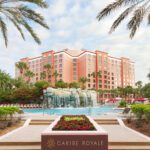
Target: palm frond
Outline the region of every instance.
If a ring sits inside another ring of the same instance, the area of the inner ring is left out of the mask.
[[[36,4],[37,6],[44,7],[45,9],[46,5],[46,1],[45,3],[44,0],[0,0],[0,16],[3,16],[3,19],[7,19],[13,23],[13,24],[17,29],[20,33],[23,39],[25,40],[25,36],[23,31],[22,28],[23,26],[29,32],[35,41],[39,44],[41,43],[40,39],[34,31],[32,25],[31,27],[29,23],[31,22],[31,21],[38,24],[43,27],[47,29],[49,29],[49,27],[45,21],[44,17],[39,13],[35,11],[33,10],[35,9],[30,8],[30,5],[25,5],[26,2],[30,4]],[[0,22],[1,24],[1,30],[5,41],[5,45],[7,45],[7,40],[8,42],[7,35],[7,30],[5,22],[1,19],[2,21]],[[19,3],[20,2],[22,3]]]
[[[112,33],[120,24],[124,19],[128,16],[135,6],[135,5],[128,8],[122,13],[121,14],[113,23],[112,25],[109,33]]]
[[[42,0],[1,0],[0,3],[1,4],[9,3],[20,2],[25,2],[32,3],[39,6],[43,8],[47,8],[48,6],[48,4]]]
[[[133,38],[137,30],[140,26],[140,25],[150,8],[149,7],[150,0],[115,0],[114,2],[106,6],[97,16],[98,21],[102,20],[105,17],[111,13],[115,10],[119,8],[124,6],[128,6],[119,16],[113,23],[112,25],[109,33],[112,33],[120,24],[126,17],[134,11],[134,15],[133,16],[127,25],[129,30],[131,30],[130,37],[131,38]],[[148,17],[148,24],[150,24],[150,14]]]
[[[23,39],[24,41],[25,39],[25,37],[23,32],[17,21],[12,18],[10,18],[8,19],[12,22],[19,32]]]
[[[134,15],[133,16],[129,22],[128,25],[128,29],[131,30],[130,36],[131,40],[134,36],[138,28],[139,28],[142,21],[146,12],[145,10],[147,10],[143,7],[141,7],[136,10],[135,11]]]
[[[49,29],[49,27],[44,20],[44,19],[40,14],[35,12],[35,11],[31,9],[26,6],[22,6],[18,8],[23,16],[28,19],[30,19],[30,20],[35,22],[39,24],[45,28]]]
[[[99,21],[114,11],[114,10],[119,8],[123,6],[124,5],[125,6],[131,4],[135,4],[140,2],[143,0],[114,0],[116,1],[108,5],[101,11],[99,13],[97,16],[97,18]]]
[[[24,20],[23,19],[21,24],[26,28],[27,32],[28,31],[35,41],[36,42],[39,44],[41,44],[41,42],[39,38],[36,33],[35,33],[33,29],[29,24],[27,24],[29,23]]]
[[[1,17],[0,18],[0,26],[3,37],[5,42],[5,46],[7,47],[8,43],[7,31],[7,27],[5,23]]]

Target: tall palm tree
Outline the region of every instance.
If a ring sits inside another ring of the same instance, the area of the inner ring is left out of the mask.
[[[96,73],[94,72],[92,72],[91,75],[94,79],[96,77]]]
[[[84,90],[86,86],[85,87],[85,83],[89,80],[85,77],[80,77],[79,81],[82,85],[81,86],[82,89]]]
[[[51,73],[52,66],[50,64],[46,64],[45,66],[44,64],[44,69],[46,69],[47,77],[48,79]]]
[[[49,29],[49,28],[45,21],[43,16],[32,8],[27,5],[27,3],[36,5],[36,6],[44,8],[47,8],[48,5],[42,0],[0,0],[0,26],[3,38],[4,38],[5,44],[7,48],[8,43],[8,39],[7,26],[6,22],[9,20],[16,28],[19,32],[24,40],[25,40],[25,36],[23,30],[24,27],[30,34],[37,43],[40,44],[41,42],[39,38],[35,32],[34,31],[34,30],[29,23],[34,22],[45,28]]]
[[[24,62],[18,62],[17,64],[16,62],[16,67],[19,69],[21,77],[23,77],[24,71],[28,69],[28,67],[26,63]]]
[[[46,78],[46,72],[41,72],[40,75],[41,80],[45,80]]]
[[[98,89],[98,78],[101,76],[102,72],[100,70],[96,72],[92,72],[91,75],[92,76],[94,77],[92,78],[96,78],[96,89]]]
[[[33,71],[27,70],[25,74],[25,75],[28,79],[27,82],[30,83],[31,79],[32,78],[36,75],[32,72]]]
[[[137,96],[142,96],[142,89],[143,85],[142,81],[137,81],[135,84],[137,88],[136,90],[137,94],[136,92]]]
[[[0,70],[0,90],[5,91],[9,89],[12,89],[13,85],[12,79],[9,74],[5,73],[4,71]]]
[[[137,30],[140,26],[145,17],[148,19],[148,25],[150,25],[150,1],[148,0],[115,0],[114,2],[108,5],[101,11],[99,13],[97,16],[97,18],[99,21],[103,19],[105,17],[109,15],[117,9],[121,8],[119,7],[125,8],[125,9],[113,23],[111,27],[110,32],[111,33],[119,26],[122,21],[130,15],[132,15],[132,17],[127,24],[128,31],[129,29],[130,31],[130,38],[133,38]]]
[[[59,74],[56,70],[53,74],[53,75],[55,79],[55,84],[57,82],[57,78],[59,75]]]

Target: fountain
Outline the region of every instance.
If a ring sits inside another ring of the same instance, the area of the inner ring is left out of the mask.
[[[44,91],[44,103],[46,106],[47,107],[57,108],[62,107],[90,107],[97,106],[97,95],[95,91],[89,90],[73,89],[74,88],[68,89],[60,89],[62,88],[57,89],[51,88],[50,87],[45,90]]]

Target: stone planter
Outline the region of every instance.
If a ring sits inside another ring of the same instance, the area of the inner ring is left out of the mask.
[[[54,121],[42,134],[41,146],[41,150],[108,150],[108,135],[94,120],[89,117],[88,117],[91,123],[95,126],[96,130],[97,131],[53,131],[52,129],[57,123],[60,119],[60,117]]]

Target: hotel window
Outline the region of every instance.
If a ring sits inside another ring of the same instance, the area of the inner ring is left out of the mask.
[[[99,80],[99,83],[102,83],[102,80]]]
[[[76,66],[78,64],[74,63],[73,62],[73,66]]]
[[[88,82],[90,82],[90,79],[88,79]]]
[[[62,57],[62,54],[60,54],[59,57]]]
[[[102,85],[99,85],[99,88],[102,88]]]
[[[92,81],[95,83],[95,80]]]
[[[89,89],[90,88],[90,84],[88,84]]]
[[[88,78],[89,77],[92,75],[88,74]]]
[[[73,62],[76,62],[77,60],[78,59],[73,59]]]

